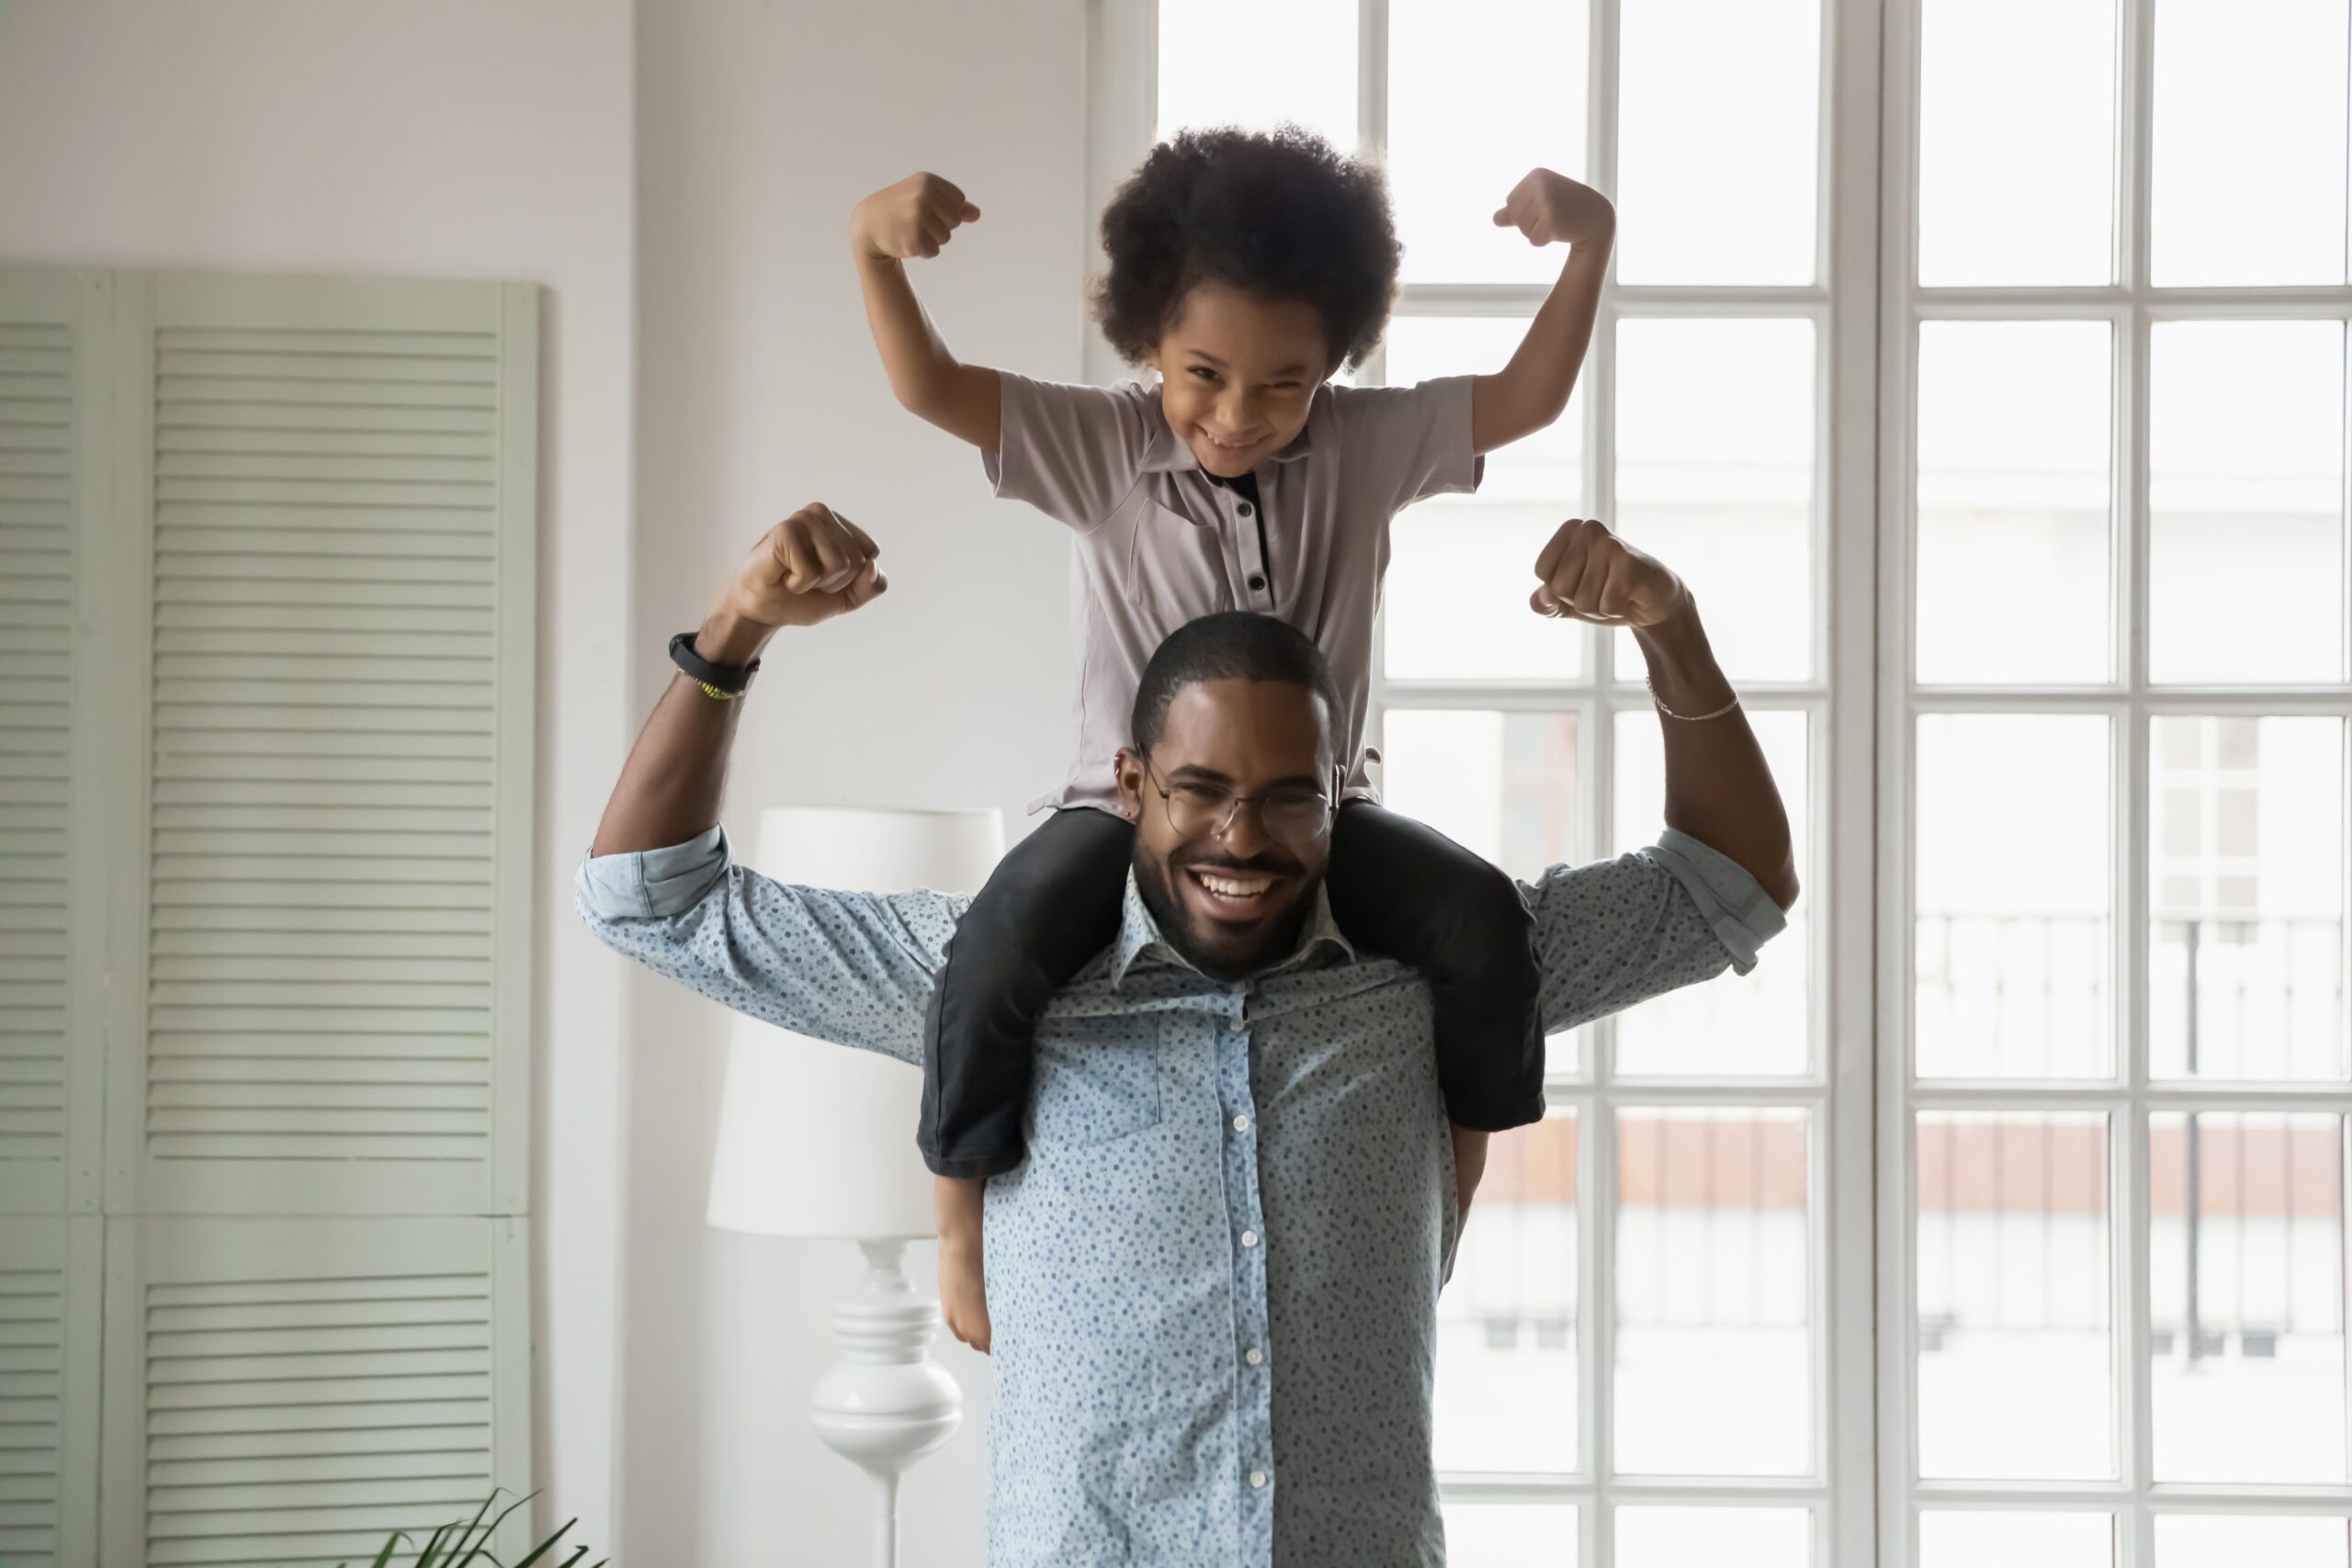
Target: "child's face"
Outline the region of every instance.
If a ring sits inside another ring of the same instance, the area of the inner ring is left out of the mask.
[[[1334,367],[1320,320],[1313,308],[1301,300],[1262,300],[1213,281],[1196,286],[1182,299],[1175,320],[1147,361],[1162,377],[1164,416],[1204,468],[1223,478],[1238,477],[1289,444],[1304,427],[1316,389]]]

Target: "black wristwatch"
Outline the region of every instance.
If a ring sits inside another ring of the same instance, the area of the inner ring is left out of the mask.
[[[694,649],[698,631],[687,631],[677,634],[670,640],[669,652],[673,663],[715,698],[730,699],[744,692],[761,665],[757,659],[742,666],[718,665],[704,659]]]

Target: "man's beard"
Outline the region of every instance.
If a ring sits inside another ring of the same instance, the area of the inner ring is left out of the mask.
[[[1167,943],[1187,963],[1214,979],[1240,980],[1275,964],[1295,952],[1306,917],[1321,886],[1320,875],[1302,879],[1291,903],[1265,927],[1267,934],[1261,950],[1237,955],[1212,951],[1195,929],[1193,915],[1170,884],[1170,876],[1184,874],[1183,865],[1296,876],[1302,868],[1287,856],[1261,856],[1246,862],[1213,852],[1163,864],[1154,861],[1138,835],[1132,863],[1138,893]]]

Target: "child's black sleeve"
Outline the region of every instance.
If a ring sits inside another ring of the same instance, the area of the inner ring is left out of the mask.
[[[1057,811],[1007,854],[958,923],[931,998],[925,1026],[919,1148],[933,1174],[967,1178],[992,1176],[1017,1167],[1025,1155],[1022,1123],[1033,1077],[1036,1022],[1056,992],[1117,936],[1135,830],[1131,823],[1103,811],[1080,807]]]
[[[1364,800],[1346,804],[1337,817],[1327,884],[1333,918],[1353,944],[1419,968],[1431,987],[1440,1082],[1451,1121],[1470,1129],[1497,1133],[1539,1120],[1544,1114],[1544,1042],[1538,1009],[1540,976],[1533,949],[1532,918],[1516,883],[1494,865],[1425,825]]]

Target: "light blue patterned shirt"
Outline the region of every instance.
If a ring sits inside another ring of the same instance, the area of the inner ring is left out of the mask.
[[[1319,901],[1297,953],[1249,982],[1216,981],[1190,968],[1162,940],[1131,880],[1119,939],[1059,994],[1041,1026],[1027,1161],[987,1190],[984,1251],[994,1355],[989,1560],[998,1566],[1377,1568],[1445,1561],[1431,1443],[1436,1300],[1457,1231],[1451,1141],[1436,1076],[1428,988],[1409,968],[1354,953]],[[877,895],[783,886],[733,863],[720,829],[675,848],[586,860],[577,878],[580,912],[610,946],[724,1004],[813,1038],[920,1062],[926,998],[967,898],[925,890]],[[1611,862],[1554,869],[1522,893],[1533,913],[1545,1029],[1554,1032],[1735,966],[1745,973],[1783,917],[1754,880],[1727,858],[1670,829],[1657,844]]]

